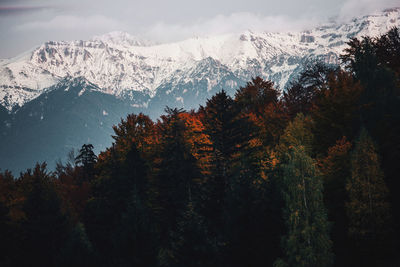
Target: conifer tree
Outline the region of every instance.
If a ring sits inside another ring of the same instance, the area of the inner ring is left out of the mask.
[[[377,151],[375,145],[365,129],[362,129],[360,135],[357,139],[351,160],[351,177],[347,180],[346,187],[348,194],[348,200],[346,207],[349,220],[349,237],[353,240],[355,251],[359,252],[359,264],[370,265],[379,264],[379,261],[390,252],[392,224],[391,209],[388,199],[388,191],[384,179],[384,175],[380,167]]]
[[[359,120],[379,146],[382,159],[382,167],[385,174],[385,180],[390,191],[391,191],[392,205],[394,210],[393,214],[396,221],[398,237],[400,232],[400,195],[395,190],[400,187],[400,181],[398,178],[400,171],[400,164],[398,164],[400,157],[400,139],[397,137],[400,136],[400,62],[400,32],[398,28],[392,28],[389,32],[377,38],[372,38],[364,37],[361,39],[354,38],[348,42],[348,48],[344,50],[344,54],[341,57],[349,72],[351,72],[356,80],[359,81],[364,88],[359,100],[360,114]]]
[[[243,231],[243,228],[239,229],[240,225],[238,218],[250,214],[241,212],[247,209],[251,202],[247,197],[251,194],[251,185],[257,177],[251,175],[257,172],[257,167],[255,163],[254,153],[255,147],[251,147],[250,142],[257,131],[254,124],[242,113],[237,103],[223,91],[221,91],[211,98],[200,112],[203,113],[203,123],[205,128],[204,133],[208,135],[212,144],[211,157],[211,172],[204,185],[205,192],[203,202],[203,209],[202,213],[205,217],[214,219],[208,221],[211,234],[221,241],[221,239],[230,239],[231,233],[238,231]],[[246,94],[246,99],[250,101],[252,96]],[[240,203],[240,212],[237,204]],[[234,221],[229,220],[234,217]],[[232,251],[231,256],[235,255]],[[232,213],[236,213],[235,217]]]
[[[298,78],[290,83],[288,87],[283,94],[283,100],[286,111],[291,118],[293,118],[299,113],[306,115],[310,114],[313,104],[320,90],[324,88],[328,81],[328,77],[337,71],[334,67],[325,64],[321,62],[317,61],[318,62],[311,62],[305,65],[305,70],[300,74]]]
[[[204,191],[204,197],[203,201],[204,209],[202,213],[206,217],[215,218],[211,222],[211,232],[214,234],[220,234],[220,229],[222,226],[222,213],[228,185],[229,173],[229,166],[232,155],[236,152],[235,142],[236,144],[237,134],[233,128],[235,118],[237,114],[234,109],[234,101],[227,95],[225,91],[221,91],[208,100],[206,106],[199,109],[202,114],[202,119],[205,129],[204,134],[208,135],[212,145],[210,150],[206,152],[210,154],[211,162],[211,172],[203,187]]]
[[[315,126],[313,130],[314,134],[314,151],[320,154],[325,154],[327,150],[330,146],[334,145],[337,140],[344,136],[348,137],[351,140],[354,136],[357,129],[358,131],[358,119],[359,117],[357,104],[361,93],[363,89],[359,83],[353,80],[352,76],[347,73],[342,71],[339,71],[330,75],[326,86],[319,91],[313,106],[312,115]]]
[[[92,144],[83,144],[78,154],[75,159],[75,163],[76,165],[81,167],[82,168],[81,179],[83,181],[89,181],[93,180],[95,163],[97,162],[97,157],[94,152],[93,150],[94,148]]]
[[[55,189],[53,177],[46,172],[46,163],[41,164],[37,164],[32,174],[27,173],[32,181],[32,189],[29,193],[23,207],[26,219],[23,223],[23,227],[26,239],[24,243],[24,250],[27,256],[22,259],[23,263],[20,263],[24,266],[51,266],[55,264],[56,255],[59,255],[59,251],[66,239],[69,229],[68,221],[61,209],[61,201]]]
[[[176,229],[170,232],[170,240],[171,238],[170,246],[166,249],[162,250],[159,256],[160,266],[179,266],[183,267],[198,266],[218,266],[218,260],[217,255],[218,245],[209,234],[203,217],[196,212],[193,203],[190,201],[179,217]]]
[[[276,261],[275,266],[302,266],[306,267],[323,266],[331,266],[333,263],[333,255],[331,251],[332,242],[329,237],[329,225],[322,195],[323,187],[322,181],[318,175],[317,170],[313,161],[307,154],[302,146],[293,147],[285,154],[286,162],[282,167],[285,204],[284,215],[286,222],[287,232],[282,241],[286,256],[285,260],[280,259]]]
[[[93,242],[93,246],[99,253],[104,264],[116,264],[119,260],[119,251],[120,246],[119,242],[114,239],[115,234],[123,230],[119,229],[123,226],[124,214],[128,212],[132,198],[133,191],[135,195],[143,205],[143,209],[147,209],[148,194],[147,175],[148,170],[144,160],[141,157],[135,143],[131,143],[129,148],[124,148],[129,151],[125,153],[124,157],[120,156],[115,144],[108,150],[106,156],[100,158],[98,166],[98,175],[96,179],[93,183],[93,197],[88,201],[85,212],[85,223],[89,236]],[[122,238],[120,242],[124,242]],[[128,246],[126,249],[132,248]]]
[[[328,211],[328,220],[333,223],[332,228],[332,232],[333,250],[335,254],[335,262],[337,266],[346,266],[350,264],[352,256],[350,249],[347,231],[348,231],[348,223],[345,205],[347,201],[346,182],[351,176],[351,168],[350,155],[351,143],[344,137],[337,141],[336,144],[328,149],[327,156],[321,160],[319,165],[324,184],[324,201]]]
[[[95,261],[93,248],[91,243],[87,235],[83,224],[78,222],[72,229],[70,233],[63,246],[62,250],[59,255],[57,261],[57,266],[75,266],[79,267],[90,266],[94,266]]]
[[[0,259],[0,265],[5,266],[10,266],[12,258],[10,246],[12,245],[11,241],[11,233],[10,233],[12,229],[10,224],[11,222],[9,216],[9,207],[2,201],[0,201],[0,236],[2,237],[0,241],[0,252],[1,250]]]
[[[279,95],[280,95],[279,91],[274,88],[274,83],[268,80],[264,80],[260,77],[252,78],[252,81],[247,83],[245,87],[240,87],[237,91],[235,95],[235,100],[242,111],[247,113],[251,112],[255,112],[257,115],[261,115],[262,111],[264,107],[271,103],[277,103]]]
[[[116,258],[119,265],[126,266],[156,266],[157,250],[155,233],[156,233],[150,210],[145,202],[140,197],[140,196],[134,189],[131,193],[131,197],[126,211],[122,214],[120,223],[116,227],[114,230],[113,241],[116,252]]]
[[[93,165],[96,163],[97,157],[93,151],[93,147],[94,148],[92,144],[83,144],[79,152],[79,153],[75,159],[75,162],[77,165],[80,164],[85,168],[93,168]]]
[[[182,110],[166,108],[167,115],[162,116],[162,121],[159,125],[159,129],[161,133],[159,162],[157,168],[158,169],[154,179],[153,192],[156,203],[153,205],[158,218],[161,229],[162,240],[165,241],[166,235],[176,224],[176,220],[185,207],[187,201],[191,200],[195,201],[197,197],[198,185],[201,180],[201,173],[197,164],[196,158],[192,155],[189,144],[185,138],[186,125],[180,116]]]

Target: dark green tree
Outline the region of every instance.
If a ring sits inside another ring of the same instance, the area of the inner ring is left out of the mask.
[[[77,165],[80,164],[83,166],[87,167],[92,166],[96,163],[97,157],[93,151],[93,147],[94,148],[92,144],[84,144],[80,150],[79,153],[75,159],[75,162]]]
[[[218,224],[212,227],[221,228],[221,216],[224,205],[232,171],[231,167],[234,161],[236,161],[235,155],[242,149],[248,146],[248,142],[251,138],[252,134],[250,124],[244,123],[246,118],[240,118],[240,109],[238,109],[231,97],[227,95],[225,91],[221,91],[211,98],[207,103],[205,107],[201,107],[200,112],[202,115],[202,121],[205,127],[204,133],[209,136],[212,143],[212,149],[207,152],[211,154],[211,173],[206,182],[205,187],[207,199],[204,200],[205,210],[205,216],[215,218],[214,222]]]
[[[260,77],[252,78],[252,81],[247,83],[245,87],[240,87],[237,91],[235,95],[235,99],[240,109],[244,112],[254,112],[260,116],[264,109],[264,107],[271,103],[278,103],[278,99],[280,95],[280,92],[274,88],[274,83],[268,80],[264,80]]]
[[[159,261],[161,266],[174,266],[178,267],[203,266],[218,266],[218,260],[217,256],[218,244],[209,234],[203,217],[196,212],[192,202],[189,202],[185,209],[179,217],[176,229],[170,232],[170,246],[167,248],[160,251],[159,256]]]
[[[115,240],[115,235],[121,232],[124,225],[124,215],[129,210],[133,192],[143,205],[143,209],[148,209],[147,179],[148,169],[145,162],[141,157],[135,143],[131,143],[123,157],[116,148],[115,144],[105,152],[98,163],[98,174],[92,185],[93,196],[88,202],[85,211],[85,224],[89,236],[93,243],[94,248],[98,251],[101,260],[101,264],[108,265],[113,265],[118,263],[125,254],[121,256],[120,245],[119,241],[123,243],[124,239]],[[134,251],[135,247],[130,246],[124,249]]]
[[[290,118],[294,118],[298,113],[309,115],[311,111],[313,104],[316,99],[318,93],[327,83],[329,75],[331,75],[337,70],[332,67],[320,62],[312,62],[304,66],[305,70],[301,72],[298,78],[290,83],[286,90],[283,93],[283,100],[286,111]]]
[[[58,255],[67,237],[69,230],[69,223],[67,218],[61,209],[61,201],[58,195],[55,187],[54,178],[50,174],[46,172],[46,163],[36,165],[32,173],[26,173],[32,181],[32,188],[27,197],[23,206],[23,210],[26,218],[22,223],[25,239],[22,247],[25,255],[21,260],[21,265],[26,266],[53,266]]]
[[[361,39],[353,39],[348,43],[348,47],[344,52],[342,59],[346,65],[348,70],[352,73],[356,80],[360,82],[364,89],[359,101],[360,113],[359,120],[379,146],[382,159],[382,167],[385,174],[385,180],[391,192],[392,202],[397,227],[397,236],[400,236],[400,195],[396,191],[400,186],[400,181],[398,178],[400,171],[400,139],[397,137],[400,136],[400,73],[399,69],[400,63],[400,33],[398,28],[393,28],[388,33],[376,38],[371,38],[365,37]]]
[[[69,234],[57,259],[57,266],[75,266],[79,267],[90,266],[94,266],[95,262],[95,257],[93,248],[91,243],[87,236],[83,223],[79,223],[74,226]]]
[[[339,71],[329,76],[327,84],[319,91],[313,106],[312,112],[312,116],[315,126],[313,130],[314,134],[314,151],[320,154],[325,154],[328,148],[335,144],[336,140],[338,140],[343,136],[347,136],[350,140],[355,136],[359,126],[358,120],[359,116],[359,109],[357,104],[361,93],[363,89],[358,82],[354,81],[351,75],[343,71]]]
[[[166,108],[167,115],[163,115],[159,124],[159,130],[161,134],[160,147],[160,153],[157,168],[158,169],[153,182],[153,193],[155,202],[153,207],[159,221],[161,237],[161,242],[164,243],[168,238],[168,234],[176,225],[179,214],[184,210],[186,203],[190,200],[196,201],[197,198],[198,186],[202,179],[196,158],[192,154],[189,145],[184,135],[186,128],[184,121],[180,116],[183,110]]]
[[[114,232],[113,241],[116,252],[116,264],[122,266],[155,266],[157,257],[157,243],[155,226],[151,212],[147,205],[140,197],[138,193],[135,190],[131,192],[131,197],[126,211],[122,214],[121,221],[117,226]]]
[[[346,182],[351,176],[351,166],[350,155],[351,143],[344,137],[337,141],[336,144],[328,149],[327,156],[320,161],[320,169],[324,184],[324,201],[328,211],[328,220],[333,223],[332,230],[333,251],[335,254],[335,266],[351,266],[351,258],[353,257],[348,237],[348,222],[345,204],[348,200],[348,197],[346,189]]]
[[[285,205],[284,214],[287,228],[287,232],[282,241],[286,256],[284,260],[280,259],[275,262],[275,266],[331,266],[333,263],[333,255],[331,251],[332,243],[329,236],[329,225],[326,212],[323,201],[323,184],[318,173],[314,162],[301,145],[296,147],[291,147],[285,155],[285,164],[282,165],[282,172],[283,176]]]
[[[5,266],[11,266],[13,260],[13,253],[14,253],[12,245],[13,245],[12,235],[12,231],[14,230],[11,224],[11,221],[9,217],[9,207],[4,202],[0,201],[0,236],[2,237],[0,241],[0,250],[2,251],[0,255],[0,265]]]
[[[349,236],[354,244],[354,252],[358,252],[355,256],[359,264],[366,266],[377,266],[384,263],[391,251],[392,241],[392,214],[388,196],[388,189],[384,180],[384,175],[380,167],[377,151],[375,145],[365,129],[362,130],[358,139],[357,139],[351,160],[351,177],[347,180],[346,187],[348,194],[348,200],[346,204],[347,213],[349,220]]]

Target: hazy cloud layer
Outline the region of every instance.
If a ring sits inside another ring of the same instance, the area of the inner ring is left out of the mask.
[[[61,30],[59,31],[68,30],[86,31],[99,30],[115,30],[124,26],[118,21],[111,18],[106,17],[102,15],[96,15],[84,17],[69,15],[61,15],[53,18],[49,20],[32,21],[22,24],[16,26],[15,29],[20,31],[29,30]]]
[[[0,34],[2,41],[0,45],[0,58],[12,57],[28,49],[35,47],[48,40],[63,40],[88,39],[94,35],[102,34],[115,30],[120,30],[161,42],[179,40],[195,36],[210,35],[244,31],[248,29],[255,31],[290,31],[308,29],[333,17],[342,20],[347,20],[355,16],[369,14],[375,11],[400,5],[397,0],[286,0],[204,0],[200,1],[174,0],[165,1],[161,0],[116,0],[112,1],[102,0],[69,0],[68,2],[60,0],[0,0]]]
[[[399,0],[348,0],[343,3],[340,9],[338,16],[339,20],[346,20],[350,19],[355,16],[365,15],[370,13],[388,8],[396,7],[400,6]]]
[[[228,15],[218,15],[210,19],[199,19],[193,23],[185,24],[171,24],[160,22],[147,28],[143,35],[150,39],[160,41],[162,42],[182,39],[194,36],[201,36],[214,35],[228,33],[242,32],[247,30],[256,31],[269,31],[273,32],[284,31],[290,31],[303,30],[311,27],[319,23],[318,18],[298,18],[294,19],[284,15],[278,16],[263,16],[247,12],[243,12],[241,13],[235,13]]]
[[[7,16],[18,15],[22,15],[26,13],[33,12],[40,10],[47,9],[51,7],[43,6],[0,6],[0,16]]]

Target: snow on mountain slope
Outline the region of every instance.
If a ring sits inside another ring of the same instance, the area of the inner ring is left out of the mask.
[[[144,41],[123,32],[114,32],[85,41],[50,41],[33,50],[15,58],[0,61],[0,104],[9,110],[25,104],[40,95],[44,89],[57,83],[65,77],[83,77],[97,86],[101,92],[134,100],[138,93],[151,98],[157,95],[157,91],[163,88],[169,94],[176,89],[178,94],[185,84],[195,84],[200,81],[207,83],[201,90],[212,91],[213,86],[238,85],[238,81],[247,81],[258,75],[272,80],[282,89],[291,78],[302,69],[303,64],[312,59],[318,59],[331,64],[338,64],[338,58],[350,37],[376,36],[387,32],[391,27],[400,26],[400,8],[386,10],[372,15],[356,18],[346,23],[331,23],[308,31],[287,33],[252,32],[248,31],[241,34],[228,34],[217,36],[193,38],[178,42],[163,44],[154,44],[148,41]],[[137,105],[147,106],[148,102],[144,102]],[[184,95],[176,96],[183,101]],[[212,65],[212,71],[206,67]]]

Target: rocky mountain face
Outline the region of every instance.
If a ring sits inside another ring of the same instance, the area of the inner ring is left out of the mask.
[[[158,101],[169,96],[167,102],[189,104],[184,106],[189,108],[193,101],[190,92],[194,90],[200,95],[205,94],[204,89],[211,94],[220,86],[233,90],[257,75],[271,80],[282,89],[288,81],[300,71],[306,62],[317,59],[330,64],[337,64],[339,55],[345,47],[350,37],[375,36],[387,32],[391,27],[400,25],[400,9],[390,9],[376,14],[356,18],[344,24],[332,23],[303,32],[281,33],[255,32],[248,31],[241,34],[228,34],[220,36],[193,38],[179,42],[163,44],[154,44],[148,41],[142,41],[124,32],[115,32],[93,38],[87,41],[50,41],[33,50],[11,59],[0,61],[0,104],[9,110],[14,110],[42,94],[48,88],[66,77],[83,77],[99,87],[99,91],[122,98],[133,100],[135,105],[147,107],[150,99],[154,98]],[[185,101],[188,96],[191,100]],[[195,87],[201,84],[201,88]]]
[[[161,114],[165,106],[190,108],[196,108],[219,90],[224,89],[231,94],[253,77],[258,76],[272,80],[281,89],[301,71],[307,63],[317,60],[330,64],[339,64],[339,57],[351,37],[376,36],[385,33],[394,26],[400,27],[400,7],[353,19],[346,23],[329,23],[304,32],[275,33],[247,31],[241,34],[227,34],[218,36],[195,38],[173,43],[157,44],[142,40],[123,32],[114,32],[85,41],[50,41],[33,50],[14,58],[0,60],[0,129],[1,139],[0,168],[9,168],[15,171],[30,167],[37,161],[53,162],[58,158],[64,158],[70,148],[76,148],[85,143],[92,142],[99,152],[111,144],[112,125],[131,112],[144,112],[155,118]]]
[[[71,150],[79,148],[85,143],[94,143],[97,152],[104,150],[111,145],[113,131],[112,126],[118,123],[121,118],[132,112],[138,112],[128,102],[100,92],[98,87],[83,78],[64,79],[33,100],[27,103],[14,114],[3,113],[0,108],[0,116],[7,114],[0,128],[0,166],[2,170],[9,169],[17,173],[29,167],[33,167],[36,162],[46,161],[52,169],[58,160],[64,160]]]

